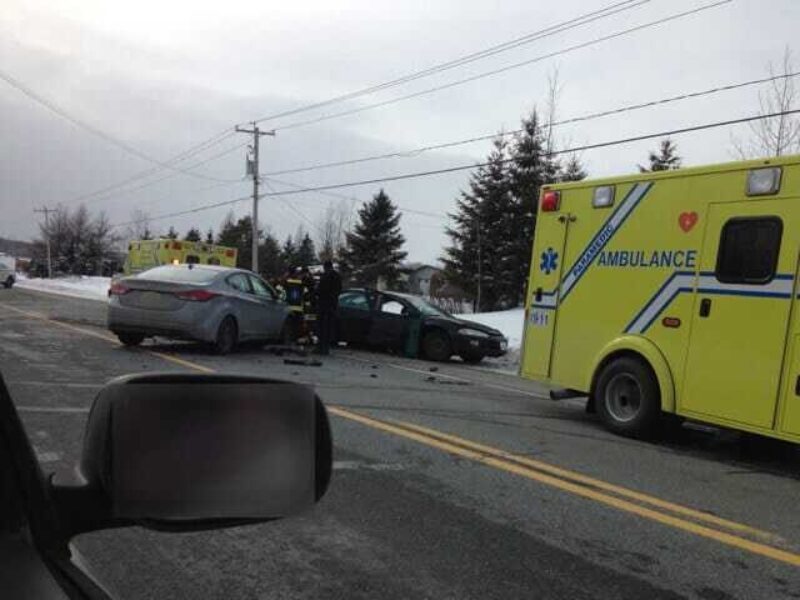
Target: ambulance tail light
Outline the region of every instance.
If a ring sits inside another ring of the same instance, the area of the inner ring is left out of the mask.
[[[754,169],[748,172],[747,185],[747,195],[751,196],[774,195],[779,191],[780,187],[782,171],[779,167]]]
[[[560,200],[560,192],[551,190],[549,191],[545,191],[542,197],[541,204],[541,208],[542,212],[555,212],[559,210]]]

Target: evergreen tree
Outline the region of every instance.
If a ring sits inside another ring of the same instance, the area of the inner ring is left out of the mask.
[[[399,276],[399,264],[408,254],[401,249],[405,242],[399,226],[401,215],[382,188],[370,201],[364,203],[358,212],[359,219],[352,232],[346,233],[346,247],[341,256],[342,268],[346,275],[356,283],[377,287],[381,280],[390,288],[397,284]]]
[[[205,243],[208,244],[214,244],[214,235],[213,228],[209,228],[206,234]]]
[[[167,239],[174,240],[178,239],[178,234],[174,227],[175,226],[170,226],[168,231],[166,235],[162,236],[162,238]]]
[[[286,267],[280,245],[277,239],[272,234],[268,233],[264,236],[264,241],[259,247],[259,265],[262,275],[270,279],[280,277],[285,271]]]
[[[300,267],[313,265],[316,263],[317,257],[315,246],[313,241],[306,231],[301,238],[301,241],[297,250],[296,259],[297,262]]]
[[[199,229],[192,227],[188,231],[184,239],[185,241],[194,242],[199,242],[202,238]]]
[[[507,260],[508,238],[513,224],[509,216],[514,214],[514,201],[511,193],[508,169],[508,144],[501,135],[493,141],[493,149],[487,160],[488,165],[480,168],[471,175],[468,191],[462,193],[457,202],[457,212],[451,216],[454,222],[446,231],[452,242],[443,260],[447,280],[453,282],[475,299],[475,309],[480,310],[493,310],[509,302],[507,283],[497,276],[504,271]]]
[[[281,250],[283,260],[287,268],[293,268],[297,266],[297,249],[291,235],[286,238]]]
[[[677,153],[677,146],[668,137],[660,142],[658,153],[650,151],[648,159],[649,161],[649,167],[639,165],[640,172],[651,172],[671,170],[675,170],[681,168],[682,159]]]
[[[141,236],[141,240],[151,240],[153,239],[153,235],[151,229],[150,231],[149,225],[145,225],[144,228],[143,232]]]
[[[587,174],[583,166],[575,155],[572,155],[567,161],[562,170],[560,181],[566,182],[573,181],[579,181],[586,178]]]
[[[552,155],[552,137],[548,125],[542,122],[535,108],[528,117],[522,120],[521,132],[516,135],[510,152],[511,157],[509,175],[511,191],[514,201],[513,209],[509,214],[510,220],[506,223],[508,243],[504,247],[505,259],[502,270],[496,275],[508,286],[507,297],[510,306],[516,306],[522,303],[529,274],[530,259],[541,187],[560,180],[562,175],[561,164]],[[573,166],[573,174],[583,170]]]
[[[251,218],[249,215],[241,218],[234,222],[232,214],[229,214],[226,218],[221,227],[217,239],[217,244],[238,249],[237,262],[237,266],[241,268],[252,268],[252,239]]]

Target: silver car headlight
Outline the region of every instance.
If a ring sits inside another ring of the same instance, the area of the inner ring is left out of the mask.
[[[489,338],[490,335],[482,331],[474,329],[467,328],[459,329],[457,333],[461,335],[478,338]]]

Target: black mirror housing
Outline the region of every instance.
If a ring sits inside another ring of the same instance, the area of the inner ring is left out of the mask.
[[[54,488],[55,495],[65,501],[61,512],[74,532],[138,523],[160,529],[198,529],[281,518],[303,511],[322,498],[331,476],[332,446],[328,417],[323,405],[312,389],[295,383],[261,378],[220,375],[161,374],[121,377],[110,382],[97,396],[88,419],[82,458],[78,472],[86,482],[78,488]]]

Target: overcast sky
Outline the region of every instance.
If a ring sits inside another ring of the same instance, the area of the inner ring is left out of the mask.
[[[144,0],[123,3],[98,0],[4,0],[0,18],[0,70],[75,117],[161,162],[239,123],[299,107],[391,79],[516,38],[612,4],[612,0],[499,0],[495,2],[468,0],[306,0],[301,2]],[[562,86],[557,117],[565,118],[765,76],[769,61],[778,63],[800,24],[800,3],[796,0],[741,0],[477,81],[361,113],[282,131],[282,125],[381,101],[537,57],[715,1],[651,0],[633,9],[440,74],[354,100],[261,124],[278,130],[276,137],[262,139],[262,172],[411,149],[516,128],[522,115],[545,103],[549,74],[557,68]],[[0,80],[0,236],[27,240],[37,234],[35,206],[78,205],[81,197],[130,178],[154,166],[72,124]],[[94,211],[104,210],[115,224],[129,220],[134,208],[150,213],[155,230],[217,227],[231,208],[239,216],[251,210],[248,202],[159,221],[157,216],[248,195],[252,185],[244,178],[245,149],[241,147],[194,170],[198,178],[164,169],[83,201]],[[556,137],[567,147],[755,114],[758,110],[758,87],[560,127]],[[470,175],[464,172],[384,184],[386,191],[399,206],[442,216],[404,213],[402,223],[410,259],[431,262],[441,255],[447,214]],[[306,187],[466,164],[483,160],[491,144],[482,142],[414,156],[282,176],[283,180]],[[374,185],[337,190],[353,202],[310,193],[261,200],[261,223],[282,239],[301,225],[312,233],[328,203],[359,204],[378,190]],[[674,138],[687,166],[732,159],[731,135],[747,136],[746,126],[683,135]],[[591,176],[626,174],[643,161],[655,141],[584,152],[582,158]],[[248,141],[238,133],[179,165],[186,167]],[[203,177],[233,181],[222,184]]]

